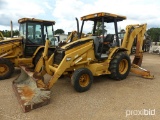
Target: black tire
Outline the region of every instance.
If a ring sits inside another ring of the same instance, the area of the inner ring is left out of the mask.
[[[36,55],[33,60],[34,67],[36,67],[36,65],[41,57],[43,52],[43,50],[40,50]]]
[[[36,55],[33,60],[34,67],[36,67],[36,65],[41,57],[43,52],[44,52],[44,50],[40,50]],[[49,50],[48,53],[48,57],[50,57],[53,53],[53,51]]]
[[[9,60],[4,58],[0,58],[0,80],[4,80],[5,79],[10,78],[14,71],[14,67],[13,63]]]
[[[89,90],[89,89],[91,86],[93,82],[93,77],[92,73],[89,69],[85,68],[81,68],[76,70],[75,71],[73,74],[71,78],[71,82],[77,92],[84,92],[88,90]]]
[[[111,61],[110,64],[109,69],[111,73],[109,76],[111,78],[117,80],[121,80],[125,79],[128,75],[130,71],[131,67],[131,62],[129,56],[124,52],[120,52],[118,53],[117,53]]]

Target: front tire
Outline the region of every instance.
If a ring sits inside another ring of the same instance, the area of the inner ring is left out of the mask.
[[[75,71],[72,76],[71,81],[72,84],[77,92],[84,92],[88,90],[89,90],[89,89],[91,86],[93,82],[93,77],[92,73],[89,69],[85,68],[81,68],[76,70]]]
[[[3,80],[11,77],[11,76],[14,71],[14,67],[13,63],[9,60],[4,58],[0,58],[0,80]]]
[[[40,50],[36,55],[34,59],[33,60],[34,67],[36,67],[37,64],[40,58],[41,58],[44,51],[45,50]],[[48,51],[48,59],[53,53],[53,51],[49,50]]]
[[[36,67],[37,64],[42,55],[43,51],[41,51],[43,50],[39,51],[36,55],[33,60],[34,67]]]
[[[109,76],[111,78],[117,80],[121,80],[125,79],[128,75],[130,71],[131,67],[131,62],[129,56],[124,52],[120,52],[118,53],[117,53],[111,61],[110,64],[109,69],[111,73]]]

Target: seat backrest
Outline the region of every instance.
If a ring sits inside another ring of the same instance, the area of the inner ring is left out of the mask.
[[[98,50],[100,42],[98,37],[96,37],[95,36],[94,41],[95,52],[98,53]]]
[[[114,37],[114,35],[112,34],[106,34],[108,35],[104,38],[104,42],[108,42],[113,43]]]

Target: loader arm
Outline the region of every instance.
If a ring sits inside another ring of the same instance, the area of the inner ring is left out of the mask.
[[[53,85],[64,72],[67,68],[69,68],[73,66],[79,61],[86,57],[86,52],[90,49],[92,49],[92,43],[91,43],[87,45],[86,46],[79,49],[75,51],[73,51],[66,55],[65,56],[58,67],[57,68],[51,65],[49,65],[50,70],[53,72],[54,72],[54,75],[53,76],[48,83],[46,87],[47,89],[51,89]],[[79,56],[80,57],[74,58],[77,54],[78,52]]]
[[[33,75],[34,79],[35,77],[37,80],[36,79],[37,87],[40,88],[51,89],[53,85],[64,72],[67,69],[77,64],[78,62],[86,57],[86,52],[91,49],[93,49],[93,42],[92,39],[89,39],[88,41],[89,43],[84,44],[82,48],[81,46],[79,49],[72,50],[74,51],[71,50],[70,52],[66,51],[65,54],[64,58],[61,60],[59,65],[55,64],[52,63],[54,63],[54,59],[52,59],[56,56],[54,55],[52,55],[48,60],[44,58],[48,55],[45,54],[48,52],[44,52],[43,54],[43,60],[41,59],[40,61],[39,59],[39,63],[36,67],[36,68],[35,72],[36,71]],[[42,78],[42,76],[46,73],[47,73],[51,75],[52,75],[52,77],[46,85],[43,80],[44,79],[38,79],[36,78]],[[43,63],[45,68],[40,74],[40,66],[42,66]],[[46,50],[44,51],[47,51],[47,42],[45,48]],[[74,57],[77,56],[77,52],[79,56],[80,57]],[[86,63],[89,61],[82,61]],[[91,40],[92,42],[90,42]],[[45,61],[43,62],[41,61]]]

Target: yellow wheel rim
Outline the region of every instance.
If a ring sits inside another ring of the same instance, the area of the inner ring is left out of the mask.
[[[120,74],[125,74],[127,72],[128,68],[128,61],[126,59],[122,59],[120,62],[119,66],[119,70]]]
[[[90,79],[88,74],[85,74],[81,75],[81,76],[79,80],[79,82],[80,86],[84,87],[88,86]]]
[[[0,73],[1,75],[5,75],[9,70],[9,67],[8,66],[4,64],[0,64]]]

